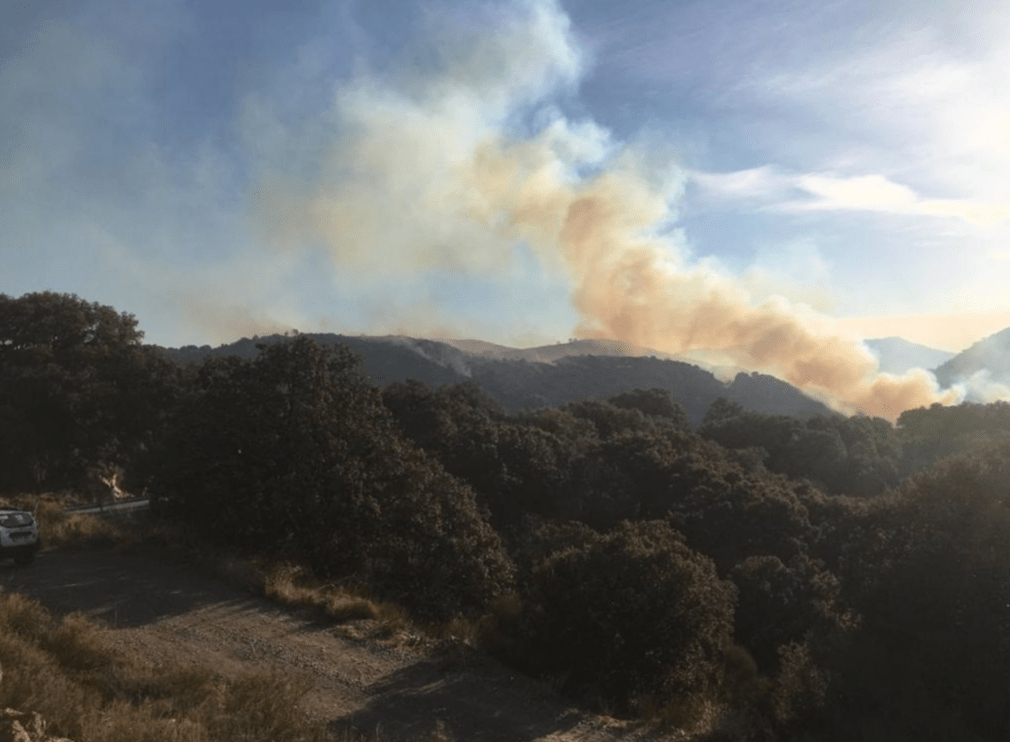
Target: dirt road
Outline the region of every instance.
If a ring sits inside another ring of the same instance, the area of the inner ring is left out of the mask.
[[[82,611],[110,625],[116,645],[134,650],[152,664],[197,662],[231,678],[253,670],[273,669],[304,679],[311,689],[303,701],[305,712],[336,729],[351,725],[368,732],[380,726],[387,739],[397,740],[428,733],[440,720],[458,742],[531,742],[535,740],[597,742],[661,738],[638,726],[578,712],[543,684],[525,677],[482,655],[468,661],[448,663],[403,636],[394,642],[352,639],[347,629],[319,624],[193,567],[148,555],[126,554],[109,550],[42,551],[34,565],[25,569],[0,562],[0,587],[26,593],[58,613]]]

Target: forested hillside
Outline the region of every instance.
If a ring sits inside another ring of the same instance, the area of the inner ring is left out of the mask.
[[[942,387],[980,377],[984,383],[1006,385],[1010,384],[1010,327],[974,343],[968,348],[954,356],[935,369],[935,374]],[[970,388],[969,393],[976,391]]]
[[[712,401],[724,396],[751,411],[807,417],[832,414],[827,407],[784,382],[769,375],[740,373],[727,385],[710,372],[684,362],[651,356],[573,354],[557,356],[552,363],[531,361],[523,358],[496,358],[463,352],[449,343],[405,337],[365,337],[307,333],[306,337],[324,345],[344,345],[362,356],[364,373],[378,386],[414,379],[435,387],[471,381],[512,413],[527,408],[561,405],[573,401],[608,397],[637,388],[662,388],[676,397],[685,407],[693,424],[699,425]],[[216,348],[188,346],[178,349],[160,349],[166,356],[184,363],[200,362],[206,358],[236,355],[253,360],[258,353],[258,345],[291,342],[292,336],[274,335],[253,340],[245,339]],[[571,345],[596,347],[589,342]]]
[[[300,336],[264,346],[249,357],[209,355],[196,364],[179,364],[144,346],[134,317],[64,294],[31,294],[16,299],[0,295],[0,487],[10,493],[81,487],[104,475],[155,498],[164,517],[178,520],[213,543],[306,565],[316,574],[400,603],[419,620],[441,623],[461,616],[479,624],[484,647],[523,672],[549,679],[579,703],[620,715],[660,715],[681,726],[706,717],[709,740],[1005,739],[1010,731],[1010,547],[1010,404],[910,409],[896,421],[823,415],[788,416],[746,409],[725,395],[712,399],[694,427],[688,403],[644,379],[641,387],[614,391],[601,382],[593,398],[512,409],[472,380],[437,386],[413,379],[376,386],[353,350]],[[617,362],[588,357],[568,368],[572,379]]]

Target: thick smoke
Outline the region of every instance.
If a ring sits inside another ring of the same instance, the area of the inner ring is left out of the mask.
[[[696,349],[717,350],[743,367],[768,371],[848,412],[859,411],[894,418],[904,409],[954,400],[955,393],[938,394],[934,379],[922,370],[899,377],[878,373],[875,359],[861,343],[832,330],[828,319],[779,297],[756,302],[741,281],[685,254],[673,226],[684,176],[669,163],[657,168],[650,154],[631,145],[618,146],[593,122],[570,122],[548,104],[571,91],[584,71],[584,61],[570,34],[566,18],[552,2],[534,2],[497,21],[494,39],[472,39],[468,47],[448,49],[439,73],[389,82],[361,76],[337,96],[333,139],[309,184],[275,172],[263,179],[258,199],[265,233],[276,246],[323,245],[339,270],[385,277],[421,271],[453,271],[487,276],[508,266],[520,244],[529,247],[545,271],[562,271],[571,285],[571,300],[581,317],[577,336],[615,339],[675,354]]]
[[[668,224],[672,216],[667,203],[668,191],[652,186],[632,157],[623,157],[595,177],[573,182],[558,177],[562,164],[552,160],[549,136],[516,145],[498,144],[484,148],[475,159],[472,186],[504,214],[515,236],[537,244],[542,251],[557,250],[572,278],[573,302],[583,318],[578,335],[610,338],[675,354],[696,349],[718,350],[744,367],[766,370],[850,412],[858,411],[895,418],[903,409],[956,400],[957,392],[938,394],[935,381],[925,370],[900,376],[878,373],[875,358],[860,342],[832,332],[828,320],[778,297],[755,306],[739,282],[706,266],[686,263],[670,240],[657,233],[657,226]]]

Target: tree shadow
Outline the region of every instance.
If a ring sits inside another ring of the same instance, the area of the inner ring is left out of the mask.
[[[490,660],[482,660],[478,666],[448,669],[436,661],[421,661],[385,678],[367,689],[373,698],[366,706],[349,715],[331,721],[330,727],[337,735],[351,727],[365,733],[381,732],[382,738],[391,742],[422,739],[427,735],[433,740],[444,739],[436,731],[441,724],[446,738],[473,742],[521,742],[539,739],[570,730],[586,717],[565,704],[543,683],[520,675]]]
[[[161,561],[148,555],[121,552],[112,549],[64,550],[40,551],[33,566],[20,567],[8,562],[0,562],[0,585],[5,590],[24,593],[58,614],[81,612],[117,627],[138,627],[169,617],[183,614],[211,605],[230,605],[237,611],[258,610],[274,605],[242,589],[183,565]]]

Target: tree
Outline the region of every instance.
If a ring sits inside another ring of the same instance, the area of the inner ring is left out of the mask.
[[[158,392],[152,386],[152,367],[165,363],[142,350],[142,335],[132,314],[119,313],[111,307],[86,302],[74,295],[43,292],[13,298],[0,293],[0,434],[1,488],[81,486],[89,467],[123,464],[136,448],[156,413]]]
[[[1010,559],[1005,543],[1010,524],[1010,444],[1001,444],[979,454],[946,460],[904,482],[901,487],[870,505],[863,514],[861,528],[853,529],[841,563],[843,596],[861,615],[859,628],[830,656],[835,680],[828,695],[840,700],[828,725],[834,725],[853,709],[863,710],[839,728],[836,739],[858,739],[866,728],[892,739],[1005,739],[1010,726],[1004,691],[1010,684]]]
[[[1010,440],[1010,403],[998,401],[990,404],[981,404],[965,402],[957,406],[944,406],[935,402],[931,407],[904,411],[898,418],[897,425],[904,448],[903,470],[908,474],[922,469],[938,458],[965,454],[998,442]]]
[[[718,424],[726,420],[741,416],[745,412],[743,406],[724,397],[719,397],[710,405],[702,421],[702,427]]]
[[[198,393],[190,400],[161,453],[154,486],[172,512],[210,539],[259,552],[265,550],[307,561],[321,575],[355,576],[380,593],[398,599],[420,616],[443,616],[481,609],[510,585],[512,566],[469,489],[443,470],[435,460],[402,438],[377,389],[365,378],[360,360],[344,346],[321,346],[302,335],[288,343],[263,346],[254,361],[231,358],[209,361],[201,368]]]
[[[640,410],[634,407],[618,407],[610,403],[591,400],[569,403],[562,408],[574,416],[588,420],[594,424],[599,438],[603,440],[624,431],[655,430],[657,426],[655,420],[648,417]]]
[[[719,580],[713,562],[688,548],[682,536],[661,521],[626,523],[607,536],[590,536],[581,547],[570,547],[546,556],[534,567],[528,599],[531,605],[529,637],[544,674],[559,676],[567,692],[608,702],[625,713],[645,697],[661,700],[710,694],[720,685],[724,652],[731,642],[735,589],[731,583]]]
[[[791,643],[801,643],[811,631],[837,632],[850,624],[853,618],[840,604],[838,579],[804,554],[795,555],[788,565],[774,556],[751,556],[736,566],[729,575],[739,591],[735,633],[736,641],[750,652],[763,672],[774,670],[781,649]]]
[[[573,446],[561,437],[537,426],[509,420],[501,407],[471,382],[444,387],[434,391],[420,382],[410,380],[405,383],[389,385],[382,393],[383,400],[410,439],[437,457],[448,471],[474,488],[480,503],[489,509],[492,523],[500,532],[517,526],[526,514],[557,516],[567,490]]]
[[[658,388],[650,389],[637,389],[614,396],[609,399],[609,403],[619,408],[626,409],[636,409],[647,415],[662,418],[672,424],[674,428],[685,431],[690,430],[690,422],[687,411],[683,404],[673,398],[668,390]]]
[[[726,400],[717,400],[710,409],[698,434],[731,449],[758,448],[764,451],[764,463],[768,469],[794,479],[808,479],[828,493],[867,496],[879,495],[886,487],[897,485],[901,460],[901,444],[895,431],[888,421],[879,418],[826,416],[813,417],[808,420],[785,415],[769,415],[743,410]]]
[[[137,329],[137,322],[133,315],[117,312],[111,307],[85,301],[72,294],[62,294],[51,292],[28,293],[16,299],[0,293],[0,357],[7,363],[27,360],[50,361],[70,366],[85,360],[94,360],[140,344],[143,333]]]

